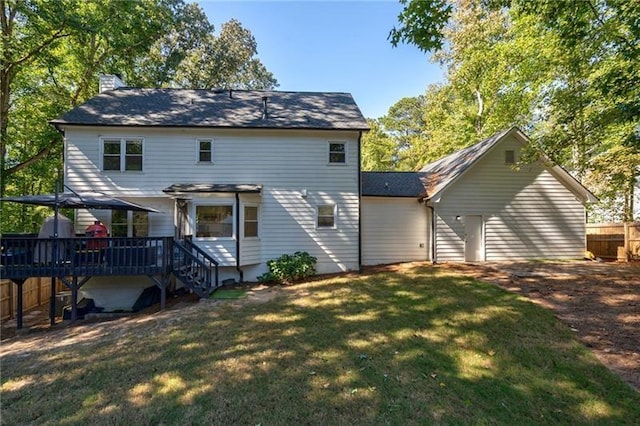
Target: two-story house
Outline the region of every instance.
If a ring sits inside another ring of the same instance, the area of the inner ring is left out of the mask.
[[[317,271],[323,273],[357,270],[360,265],[360,184],[359,149],[361,134],[369,128],[351,94],[268,91],[153,89],[127,88],[116,76],[102,76],[101,93],[52,122],[64,135],[64,183],[75,191],[98,191],[156,208],[163,213],[151,213],[99,210],[76,212],[76,231],[81,232],[96,219],[102,221],[114,236],[164,236],[187,237],[220,262],[221,279],[254,280],[267,270],[266,261],[295,251],[305,251],[318,258]],[[145,278],[124,277],[120,280],[96,277],[83,288],[84,296],[97,298],[116,281],[127,281],[129,290],[151,285]],[[119,294],[130,301],[132,295]]]
[[[517,127],[506,130],[433,163],[416,172],[360,172],[360,138],[369,127],[350,94],[335,93],[221,90],[145,89],[123,87],[117,76],[102,76],[100,94],[51,123],[65,133],[65,184],[76,191],[98,191],[157,209],[163,213],[78,210],[75,220],[77,233],[98,219],[108,226],[112,237],[175,237],[178,242],[188,237],[194,245],[220,263],[220,280],[252,281],[267,270],[266,262],[288,252],[305,251],[317,258],[319,274],[355,270],[361,266],[414,260],[449,261],[491,261],[538,258],[579,258],[585,246],[585,205],[597,199],[563,169],[542,157],[529,165],[518,162],[529,140]],[[98,306],[127,308],[143,289],[154,284],[148,277],[123,276],[119,278],[95,276],[82,288],[83,296],[93,298]]]

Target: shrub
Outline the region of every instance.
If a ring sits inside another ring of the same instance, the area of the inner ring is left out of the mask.
[[[258,277],[259,282],[276,282],[286,284],[314,275],[316,271],[317,258],[306,252],[297,252],[292,255],[285,254],[276,259],[267,260],[268,272]]]

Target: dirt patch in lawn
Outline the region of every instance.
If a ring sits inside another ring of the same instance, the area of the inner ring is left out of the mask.
[[[48,306],[43,306],[25,313],[23,330],[16,330],[16,319],[14,318],[3,322],[0,332],[0,339],[4,346],[17,340],[24,341],[35,341],[44,336],[51,342],[55,342],[55,339],[71,336],[76,339],[84,339],[83,333],[92,338],[94,329],[106,327],[114,328],[132,323],[146,322],[150,319],[160,321],[171,321],[172,317],[179,315],[179,310],[192,307],[197,308],[215,304],[220,303],[238,305],[267,302],[278,296],[280,287],[252,283],[224,288],[241,289],[246,292],[243,297],[238,299],[208,300],[202,300],[194,294],[188,294],[171,295],[167,297],[165,310],[161,312],[159,303],[135,313],[91,315],[89,319],[79,320],[75,323],[64,321],[60,317],[56,317],[56,325],[51,328],[50,323]],[[21,339],[14,339],[18,334]]]
[[[640,389],[640,263],[601,263],[585,261],[569,262],[509,262],[474,264],[443,264],[435,266],[469,275],[486,282],[493,283],[509,291],[516,292],[553,311],[558,318],[569,326],[586,346],[590,348],[603,364],[619,374],[636,389]]]
[[[613,263],[577,262],[513,262],[472,264],[452,263],[433,266],[473,277],[480,280],[498,285],[504,289],[524,295],[534,302],[552,310],[559,319],[567,324],[604,364],[619,374],[636,389],[640,389],[640,263]],[[4,323],[1,334],[0,354],[9,350],[19,350],[32,345],[43,345],[42,337],[49,344],[53,345],[61,339],[76,340],[90,339],[103,330],[120,326],[126,331],[128,323],[157,323],[157,327],[166,322],[170,322],[178,315],[175,311],[179,309],[210,309],[209,304],[223,303],[237,305],[256,303],[265,303],[295,287],[271,286],[252,284],[241,287],[247,290],[247,296],[240,299],[199,301],[194,295],[167,298],[167,310],[160,312],[158,305],[127,317],[104,320],[84,320],[72,325],[66,322],[49,329],[47,311],[31,313],[25,320],[25,330],[19,339],[11,339],[15,334],[15,324]],[[366,267],[364,273],[391,271],[404,272],[426,263],[420,262],[376,267]]]

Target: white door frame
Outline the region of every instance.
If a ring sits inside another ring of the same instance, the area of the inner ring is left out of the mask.
[[[484,221],[482,215],[466,215],[464,218],[464,258],[465,262],[484,261],[485,252],[484,229]]]

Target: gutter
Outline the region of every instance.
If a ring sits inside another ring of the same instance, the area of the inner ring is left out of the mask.
[[[359,272],[362,272],[362,222],[361,213],[362,197],[361,158],[361,141],[363,132],[359,132],[358,139],[357,149],[358,173],[358,217],[358,268]]]
[[[434,207],[426,204],[425,202],[426,207],[431,210],[431,225],[430,223],[431,231],[431,260],[432,264],[437,264],[436,257],[436,230],[435,211]]]
[[[243,283],[243,272],[240,266],[240,248],[241,250],[240,243],[240,210],[239,193],[235,191],[235,199],[237,212],[236,217],[237,215],[236,222],[236,269],[239,275],[239,283]]]

